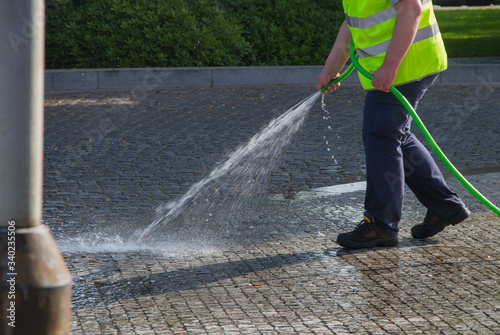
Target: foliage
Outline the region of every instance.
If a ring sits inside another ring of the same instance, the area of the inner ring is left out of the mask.
[[[440,10],[435,12],[449,58],[464,57],[473,57],[500,56],[500,32],[498,28],[498,23],[500,20],[500,10],[491,9],[477,10],[470,9],[468,10]]]
[[[46,68],[180,67],[199,66],[305,65],[322,64],[327,56],[343,17],[341,11],[340,1],[280,0],[273,1],[269,0],[256,1],[248,0],[208,0],[204,1],[186,0],[47,0],[46,51]]]
[[[253,65],[314,65],[323,63],[330,50],[339,27],[344,19],[340,1],[277,0],[262,0],[258,1],[250,0],[221,0],[227,11],[236,15],[237,20],[243,28],[243,36],[246,40],[251,42],[251,49],[253,60]]]

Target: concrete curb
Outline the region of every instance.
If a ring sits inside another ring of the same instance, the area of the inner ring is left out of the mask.
[[[286,85],[315,86],[317,78],[323,66],[284,66],[280,67],[218,67],[196,68],[142,68],[120,69],[85,69],[63,70],[45,70],[45,91],[76,90],[106,90],[115,89],[138,90],[158,90],[168,88],[180,88],[241,87]],[[456,84],[477,85],[500,85],[500,64],[496,63],[482,64],[455,64],[450,60],[450,65],[447,71],[443,72],[436,83],[438,85]],[[352,74],[343,81],[343,85],[360,85],[357,75]]]

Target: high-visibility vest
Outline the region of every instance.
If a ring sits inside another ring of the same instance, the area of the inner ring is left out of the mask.
[[[351,32],[360,64],[367,70],[375,70],[382,65],[392,36],[397,14],[397,10],[390,2],[397,3],[393,0],[342,0],[347,23]],[[396,85],[418,80],[428,75],[442,71],[447,68],[447,56],[433,9],[432,0],[420,0],[422,4],[422,12],[415,38],[399,67],[393,85]],[[374,89],[370,80],[360,74],[361,85],[366,89]]]

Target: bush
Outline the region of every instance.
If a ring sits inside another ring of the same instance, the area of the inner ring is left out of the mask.
[[[340,1],[277,0],[262,0],[258,1],[248,0],[221,0],[228,13],[232,13],[243,28],[243,38],[251,43],[252,65],[310,65],[323,64],[330,50],[339,27],[344,19]]]
[[[47,0],[46,53],[46,68],[98,68],[218,66],[285,65],[305,65],[322,64],[327,56],[343,17],[339,1],[279,0],[275,1],[225,0],[201,1],[183,0]]]

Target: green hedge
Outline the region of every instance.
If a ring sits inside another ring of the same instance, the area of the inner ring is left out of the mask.
[[[177,67],[202,66],[308,65],[323,64],[330,50],[343,17],[340,0],[329,1],[319,0],[207,0],[203,1],[185,0],[47,0],[46,51],[46,65],[48,69],[61,68]]]

